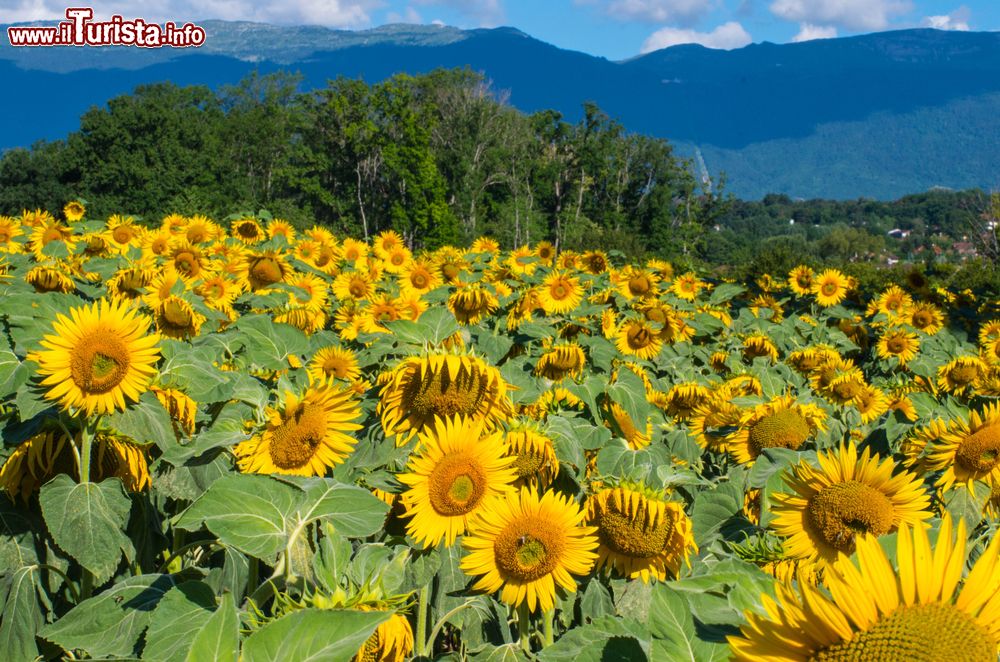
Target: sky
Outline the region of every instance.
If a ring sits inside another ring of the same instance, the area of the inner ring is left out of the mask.
[[[288,25],[322,25],[335,28],[364,29],[388,23],[442,23],[463,28],[511,26],[557,46],[618,60],[680,43],[699,43],[708,47],[729,49],[764,41],[779,43],[917,27],[931,27],[954,30],[1000,30],[1000,0],[138,0],[94,0],[87,4],[78,0],[70,6],[92,6],[99,18],[119,14],[128,19],[194,21],[206,19],[247,20]],[[66,5],[54,0],[0,0],[0,24],[63,18]]]

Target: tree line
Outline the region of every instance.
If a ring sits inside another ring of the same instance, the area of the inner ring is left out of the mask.
[[[26,208],[60,209],[69,199],[86,198],[93,219],[124,212],[156,221],[166,213],[205,214],[216,218],[263,209],[300,225],[322,224],[347,235],[368,236],[390,228],[400,232],[414,248],[433,248],[447,243],[466,244],[479,235],[493,236],[507,248],[547,240],[569,249],[600,247],[636,254],[697,254],[703,231],[725,208],[725,198],[709,191],[665,140],[630,133],[592,104],[585,104],[582,121],[570,123],[554,110],[525,114],[514,109],[478,75],[468,70],[439,70],[423,76],[399,75],[377,84],[340,77],[319,90],[299,92],[299,77],[289,74],[251,75],[239,84],[218,90],[161,83],[140,87],[82,115],[79,130],[60,140],[7,151],[0,160],[0,213],[15,214]]]

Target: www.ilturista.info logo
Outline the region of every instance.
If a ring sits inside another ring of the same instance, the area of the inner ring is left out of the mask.
[[[16,47],[65,46],[133,46],[147,48],[172,47],[199,47],[206,41],[205,29],[189,22],[180,27],[173,22],[167,22],[162,26],[139,18],[128,20],[119,15],[113,15],[109,21],[93,21],[93,8],[69,8],[65,10],[66,21],[61,21],[55,26],[28,26],[8,27],[7,31],[10,44]]]

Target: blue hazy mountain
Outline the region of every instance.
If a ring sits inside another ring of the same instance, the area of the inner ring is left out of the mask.
[[[0,130],[0,147],[28,146],[38,139],[58,139],[77,128],[79,116],[91,106],[132,90],[136,85],[163,80],[216,87],[235,82],[255,68],[264,73],[281,69],[301,72],[304,90],[320,87],[339,75],[378,81],[399,72],[420,73],[439,67],[467,66],[486,75],[496,89],[509,91],[509,103],[527,112],[554,107],[572,121],[579,118],[583,101],[593,101],[631,130],[669,138],[683,155],[699,152],[710,174],[728,173],[728,190],[751,199],[772,191],[803,197],[893,197],[938,186],[991,188],[1000,185],[1000,39],[1000,34],[909,30],[783,45],[761,43],[728,52],[690,45],[672,47],[620,62],[556,48],[511,28],[464,30],[449,27],[392,25],[362,32],[207,21],[208,41],[203,49],[76,49],[71,60],[62,49],[18,49],[0,45],[0,78],[7,93]]]

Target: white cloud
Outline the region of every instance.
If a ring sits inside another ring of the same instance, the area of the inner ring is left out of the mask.
[[[641,48],[642,54],[679,44],[693,43],[716,49],[734,49],[750,44],[752,39],[749,33],[744,29],[740,23],[731,21],[717,27],[710,32],[701,32],[694,30],[669,27],[663,28],[655,32],[646,39]]]
[[[825,39],[834,38],[838,35],[836,27],[828,26],[815,25],[808,23],[801,23],[799,32],[792,38],[792,42],[801,42],[819,39]]]
[[[770,6],[771,13],[786,20],[817,25],[836,25],[852,30],[880,30],[886,28],[894,16],[904,14],[912,9],[912,2],[908,0],[774,0]]]
[[[923,19],[922,26],[927,27],[943,30],[966,31],[970,30],[969,20],[971,15],[969,8],[963,5],[949,14],[945,15],[928,16]]]
[[[97,18],[107,18],[117,13],[127,19],[138,18],[160,22],[167,20],[187,22],[209,19],[240,20],[282,24],[305,24],[349,28],[366,27],[371,25],[371,12],[385,4],[383,0],[168,0],[113,0],[90,3]],[[66,0],[0,0],[0,21],[6,22],[61,19],[65,17]]]
[[[655,23],[674,22],[690,24],[719,6],[719,0],[573,0],[577,6],[598,6],[607,15],[617,20]]]
[[[442,5],[447,6],[469,17],[475,21],[482,27],[493,27],[503,22],[505,15],[501,0],[414,0],[415,4],[425,6]]]

